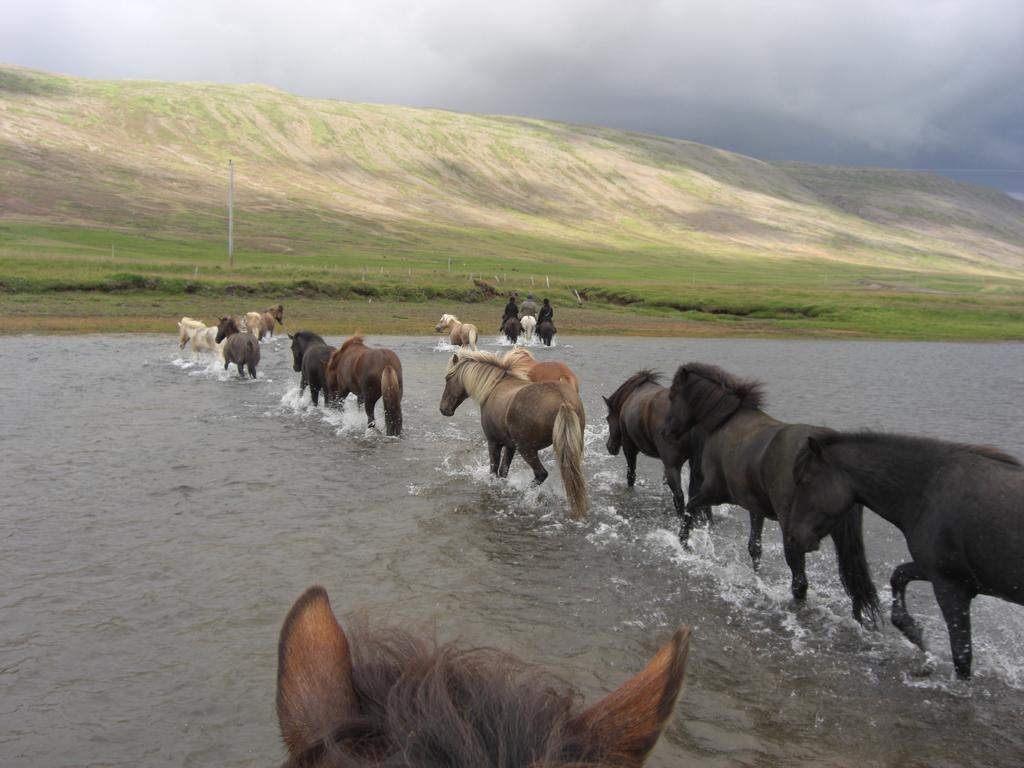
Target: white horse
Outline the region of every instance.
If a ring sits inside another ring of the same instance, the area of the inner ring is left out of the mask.
[[[520,323],[524,338],[528,341],[532,341],[536,324],[536,318],[532,315],[525,315],[520,318]]]
[[[449,334],[449,340],[452,345],[466,346],[471,350],[476,350],[476,345],[478,334],[478,328],[472,324],[460,322],[454,314],[443,314],[435,327],[435,331],[440,332],[447,330]]]
[[[212,352],[223,360],[223,342],[218,344],[216,340],[218,326],[207,326],[200,321],[184,316],[179,323],[179,348],[184,349],[186,343],[191,342],[191,348],[193,356],[205,351]]]
[[[179,349],[183,350],[185,346],[189,341],[191,337],[191,331],[205,327],[205,324],[200,321],[184,315],[178,323],[179,335]]]

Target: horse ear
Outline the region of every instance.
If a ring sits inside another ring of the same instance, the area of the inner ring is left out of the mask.
[[[286,334],[289,339],[292,340],[294,339],[294,336],[291,334]]]
[[[604,402],[608,408],[611,408],[611,403],[609,398],[605,396],[601,395]]]
[[[451,360],[451,364],[454,365],[458,363],[458,354],[454,353],[452,358]]]
[[[276,706],[282,737],[292,755],[300,754],[310,746],[329,735],[341,720],[355,709],[355,696],[351,681],[352,665],[348,641],[333,613],[325,590],[318,585],[308,589],[293,605],[282,627],[279,644]]]
[[[811,454],[820,459],[824,459],[823,449],[819,441],[813,437],[807,437],[807,446]]]
[[[670,718],[683,683],[688,656],[690,628],[679,629],[670,641],[659,650],[644,670],[576,718],[569,726],[585,738],[596,740],[609,763],[634,768],[639,768],[653,748]]]

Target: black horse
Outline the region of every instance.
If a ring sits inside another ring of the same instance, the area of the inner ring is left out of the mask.
[[[690,461],[689,493],[692,497],[701,486],[700,459],[701,447],[699,430],[691,430],[680,439],[671,438],[662,428],[667,417],[670,405],[668,389],[659,384],[660,375],[650,370],[641,370],[621,384],[610,397],[603,398],[608,410],[607,420],[609,431],[606,447],[610,454],[617,455],[621,449],[625,457],[627,466],[627,487],[633,487],[636,476],[636,460],[639,453],[661,459],[664,467],[664,478],[672,493],[675,510],[680,519],[680,541],[686,544],[694,519],[693,512],[686,509],[685,498],[681,485],[681,466]],[[711,524],[711,506],[703,506],[697,513]]]
[[[522,333],[522,326],[517,316],[510,316],[505,319],[502,324],[501,331],[509,340],[513,344],[517,343],[519,337]]]
[[[892,574],[892,622],[910,640],[924,650],[921,628],[906,609],[905,594],[907,585],[914,580],[929,580],[948,629],[954,665],[959,678],[969,678],[972,664],[970,605],[976,595],[989,595],[1024,606],[1024,469],[1018,460],[993,448],[949,443],[929,438],[869,433],[837,433],[805,440],[792,468],[797,482],[787,533],[790,546],[806,551],[817,549],[819,538],[848,516],[852,505],[863,504],[902,530],[913,560],[896,567]]]
[[[255,379],[257,375],[256,369],[260,359],[260,347],[259,342],[255,336],[247,332],[240,332],[235,318],[225,316],[219,319],[217,335],[215,340],[218,344],[226,339],[223,349],[224,367],[226,371],[231,363],[236,364],[240,377],[245,375],[243,368],[247,368],[251,378]]]
[[[761,558],[761,538],[765,518],[779,521],[786,541],[787,516],[795,489],[792,469],[795,457],[809,436],[825,435],[830,431],[820,427],[780,422],[762,411],[762,384],[740,379],[717,367],[695,362],[678,368],[669,391],[671,404],[667,430],[677,438],[696,428],[705,437],[701,457],[702,487],[687,505],[695,509],[705,504],[733,503],[748,510],[751,526],[747,548],[756,569]],[[861,505],[851,502],[848,512],[827,531],[835,543],[840,580],[852,600],[854,618],[861,623],[865,609],[873,621],[880,612],[877,593],[870,575],[863,544]],[[784,544],[785,557],[792,574],[791,591],[795,599],[804,600],[807,589],[804,551]]]
[[[557,331],[553,322],[551,319],[539,320],[535,328],[535,332],[546,346],[550,346],[553,338]]]
[[[293,335],[289,334],[293,359],[293,371],[301,372],[300,383],[300,397],[308,384],[310,389],[312,404],[319,405],[320,390],[324,392],[325,405],[328,405],[328,392],[325,369],[328,361],[335,348],[328,345],[322,337],[315,333],[307,331],[300,331]]]

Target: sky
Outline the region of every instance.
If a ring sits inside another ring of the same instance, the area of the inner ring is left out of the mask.
[[[0,0],[0,62],[93,78],[262,83],[304,96],[533,117],[609,126],[688,139],[765,159],[935,170],[955,178],[996,187],[1024,198],[1024,0],[719,0],[704,2],[677,0],[420,0],[246,0]]]

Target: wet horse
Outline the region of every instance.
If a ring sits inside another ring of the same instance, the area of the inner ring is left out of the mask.
[[[222,352],[224,360],[224,369],[227,370],[230,364],[236,364],[240,377],[245,375],[243,368],[247,368],[250,376],[255,379],[257,375],[256,368],[260,360],[260,349],[258,341],[255,336],[248,332],[243,333],[239,331],[237,323],[234,318],[226,316],[220,319],[217,330],[216,343],[223,343]]]
[[[537,323],[535,330],[536,335],[540,338],[545,346],[551,346],[553,338],[557,331],[552,320],[548,319],[544,319]]]
[[[401,361],[391,349],[366,347],[363,334],[355,334],[330,355],[326,369],[326,378],[329,395],[333,401],[341,404],[349,393],[353,393],[364,407],[370,429],[375,425],[375,406],[378,400],[383,400],[385,419],[385,431],[388,436],[400,436],[402,428],[402,415],[401,402],[403,390]]]
[[[308,384],[310,391],[312,403],[318,406],[320,392],[324,390],[326,406],[328,391],[326,373],[326,366],[335,348],[328,345],[320,335],[307,331],[300,331],[293,335],[289,335],[293,357],[293,370],[301,373],[300,382],[300,397]]]
[[[244,318],[244,327],[261,341],[266,336],[273,336],[275,328],[275,322],[284,325],[283,316],[283,305],[279,304],[269,308],[261,312],[247,312]]]
[[[780,422],[762,410],[762,384],[739,378],[715,366],[692,362],[677,369],[670,391],[670,409],[666,429],[676,439],[695,428],[702,437],[701,472],[703,479],[699,492],[687,504],[694,509],[707,504],[733,503],[747,510],[750,517],[749,553],[756,569],[760,560],[764,519],[778,520],[782,528],[785,558],[792,574],[791,591],[796,600],[805,600],[807,589],[804,552],[787,544],[787,517],[795,489],[792,467],[797,453],[809,436],[823,435],[831,431],[821,427]],[[864,548],[862,530],[862,507],[852,502],[847,514],[828,532],[835,544],[840,580],[852,601],[854,619],[862,621],[865,610],[873,623],[880,610]]]
[[[435,328],[436,332],[448,331],[450,344],[466,347],[475,351],[478,334],[478,329],[474,324],[460,322],[456,316],[451,314],[443,314]]]
[[[521,324],[518,318],[514,316],[510,316],[504,320],[501,327],[501,331],[510,342],[514,345],[518,342],[519,337],[522,332]]]
[[[491,473],[505,477],[517,449],[533,470],[536,484],[543,483],[549,474],[537,456],[540,450],[552,445],[560,469],[572,519],[579,520],[586,517],[589,505],[582,467],[585,414],[578,394],[569,384],[562,382],[532,383],[520,357],[500,359],[489,351],[455,353],[448,364],[440,408],[442,415],[452,416],[460,404],[471,397],[479,404],[482,428],[488,443]]]
[[[523,337],[528,341],[532,341],[536,324],[536,318],[532,315],[524,315],[520,317],[520,322]]]
[[[606,418],[609,431],[605,449],[612,455],[618,455],[621,448],[627,464],[626,483],[631,489],[635,484],[637,455],[641,454],[660,459],[663,464],[664,478],[671,491],[675,510],[680,519],[680,541],[686,544],[694,521],[694,512],[686,509],[686,499],[681,484],[681,468],[684,463],[690,462],[689,489],[691,498],[699,491],[702,481],[700,462],[702,445],[699,431],[691,429],[679,438],[668,435],[663,428],[668,416],[670,405],[669,390],[659,383],[660,374],[644,369],[631,376],[608,397],[603,397],[608,413]],[[696,518],[711,521],[711,507],[706,505],[697,510]]]
[[[505,359],[513,366],[523,366],[527,371],[529,380],[536,382],[551,381],[555,382],[562,381],[571,385],[579,393],[579,382],[574,372],[566,364],[556,361],[550,361],[538,362],[530,351],[521,347],[515,347],[506,354]]]
[[[190,342],[192,352],[194,356],[204,351],[212,352],[223,358],[221,345],[216,342],[216,338],[218,330],[218,326],[207,326],[200,321],[184,316],[178,324],[179,330],[179,348],[184,349],[185,345]]]
[[[818,541],[845,518],[856,505],[864,505],[901,530],[905,538],[912,560],[897,566],[891,576],[892,600],[891,622],[910,640],[924,650],[922,629],[906,609],[905,592],[910,581],[930,581],[948,631],[954,665],[959,678],[971,676],[972,654],[970,606],[974,597],[984,594],[1024,606],[1024,469],[1016,459],[992,448],[949,443],[928,438],[866,432],[862,433],[837,433],[806,439],[791,466],[797,485],[787,528],[788,545],[807,552],[818,548]]]
[[[276,709],[282,738],[289,754],[286,768],[401,767],[416,768],[640,768],[670,719],[683,684],[689,647],[689,628],[679,629],[640,673],[587,709],[579,711],[579,694],[561,680],[543,676],[514,657],[492,649],[467,648],[455,643],[437,646],[417,634],[397,629],[341,629],[323,587],[311,587],[295,602],[282,626],[278,646]]]

